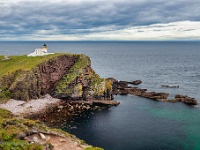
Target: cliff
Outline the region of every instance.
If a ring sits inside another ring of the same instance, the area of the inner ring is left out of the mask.
[[[49,94],[54,97],[58,98],[76,100],[102,99],[112,99],[112,86],[109,80],[100,78],[91,67],[91,62],[89,57],[81,54],[56,54],[40,57],[14,56],[10,56],[8,60],[2,60],[3,56],[0,56],[0,100],[4,101],[11,98],[26,101],[31,99],[35,99],[39,98],[44,95]]]

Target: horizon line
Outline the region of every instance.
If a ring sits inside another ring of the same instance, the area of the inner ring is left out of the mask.
[[[0,42],[200,42],[200,39],[196,40],[192,39],[194,40],[190,39],[192,40],[184,39],[177,39],[179,40],[175,39],[177,40],[0,40]]]

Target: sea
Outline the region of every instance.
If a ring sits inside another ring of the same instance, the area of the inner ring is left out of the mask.
[[[92,64],[92,68],[103,78],[113,77],[119,80],[131,81],[136,80],[142,80],[142,84],[137,87],[148,89],[148,91],[163,92],[170,93],[169,98],[173,98],[177,94],[186,95],[197,99],[200,105],[200,42],[196,41],[107,41],[76,41],[72,42],[60,41],[42,41],[10,42],[0,42],[0,55],[25,55],[32,52],[37,48],[41,48],[45,42],[49,52],[53,52],[57,53],[61,52],[80,53],[90,56]],[[200,150],[200,109],[199,105],[195,106],[189,106],[180,102],[174,103],[168,103],[155,101],[148,99],[130,95],[124,96],[117,95],[114,99],[120,101],[121,105],[89,113],[86,116],[78,118],[73,122],[68,122],[62,129],[70,133],[75,135],[89,144],[103,148],[106,150]],[[172,85],[179,86],[179,88],[166,88],[161,86],[163,85]]]

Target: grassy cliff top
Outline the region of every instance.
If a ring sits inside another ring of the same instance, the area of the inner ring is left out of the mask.
[[[4,76],[5,75],[7,75],[18,70],[30,70],[34,68],[39,64],[43,62],[47,61],[54,58],[58,56],[64,55],[71,56],[81,56],[77,54],[62,53],[58,53],[56,54],[48,55],[44,56],[30,57],[25,56],[27,55],[17,56],[9,56],[10,59],[8,60],[4,60],[4,56],[1,56],[0,54],[0,78]]]

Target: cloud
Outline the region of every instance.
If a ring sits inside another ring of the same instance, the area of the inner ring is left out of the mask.
[[[91,34],[84,38],[93,39],[108,39],[113,40],[111,39],[115,38],[115,40],[124,40],[122,39],[129,40],[175,40],[179,39],[180,40],[191,40],[200,39],[200,22],[188,21],[183,21],[179,22],[175,22],[163,24],[155,24],[143,26],[138,26],[127,28],[122,30],[105,32],[100,35],[98,34]]]
[[[187,0],[176,0],[172,1],[158,0],[116,0],[111,1],[103,0],[63,0],[14,0],[0,0],[0,32],[1,36],[0,40],[8,39],[19,40],[28,39],[32,40],[37,38],[58,40],[69,39],[81,39],[93,36],[106,38],[105,33],[108,37],[116,39],[116,37],[111,36],[119,32],[124,35],[128,30],[136,28],[142,33],[141,31],[147,32],[145,28],[157,25],[159,27],[154,27],[155,32],[160,32],[159,25],[168,25],[173,22],[187,21],[196,22],[200,21],[200,15],[199,17],[200,7],[199,9],[200,1],[196,0],[191,1]],[[193,32],[191,28],[188,32]],[[126,32],[122,33],[122,31]]]

